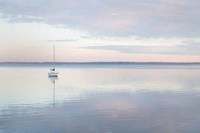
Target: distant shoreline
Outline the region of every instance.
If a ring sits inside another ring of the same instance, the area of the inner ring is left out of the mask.
[[[56,62],[55,65],[200,65],[200,62]],[[0,65],[51,65],[55,63],[52,62],[0,62]]]

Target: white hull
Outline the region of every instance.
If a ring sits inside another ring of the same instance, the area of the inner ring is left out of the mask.
[[[58,77],[58,72],[49,72],[48,75],[50,77]]]

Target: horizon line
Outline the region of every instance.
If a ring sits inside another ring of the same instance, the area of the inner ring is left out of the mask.
[[[0,64],[55,64],[53,63],[58,64],[200,64],[200,62],[159,62],[153,61],[151,62],[152,61],[144,62],[138,62],[130,61],[132,62],[126,61],[104,61],[106,62],[102,61],[96,61],[80,62],[59,62],[43,61],[40,61],[36,62],[0,62]]]

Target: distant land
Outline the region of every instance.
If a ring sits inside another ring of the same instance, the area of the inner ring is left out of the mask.
[[[54,64],[59,65],[200,65],[200,62],[58,62],[52,63],[54,62],[0,62],[0,65],[50,65]]]

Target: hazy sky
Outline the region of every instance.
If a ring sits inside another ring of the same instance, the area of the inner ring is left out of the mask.
[[[56,60],[59,61],[159,61],[192,62],[196,61],[200,62],[200,7],[200,0],[83,0],[0,0],[0,61],[51,61],[52,57],[52,45],[56,44]]]

